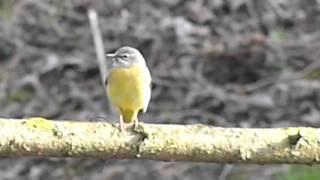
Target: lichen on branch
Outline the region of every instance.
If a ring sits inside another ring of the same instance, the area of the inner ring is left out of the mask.
[[[75,157],[105,159],[148,159],[164,161],[182,161],[205,162],[232,163],[257,163],[262,164],[287,163],[310,164],[320,164],[319,130],[315,128],[302,127],[258,129],[259,128],[226,128],[216,127],[199,124],[193,125],[145,124],[141,123],[136,131],[130,128],[121,133],[117,127],[111,123],[99,122],[54,121],[41,118],[30,118],[28,119],[0,119],[0,156],[30,156],[53,157]]]

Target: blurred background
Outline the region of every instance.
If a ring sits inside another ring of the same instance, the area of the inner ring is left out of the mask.
[[[303,1],[295,0],[267,0],[263,1],[245,0],[138,0],[98,0],[94,1],[82,0],[0,0],[0,116],[10,118],[41,116],[53,119],[69,119],[81,121],[103,119],[118,122],[114,112],[110,110],[101,81],[87,9],[90,7],[97,11],[105,52],[112,52],[121,46],[128,45],[137,48],[144,54],[153,77],[153,93],[148,112],[139,118],[144,122],[149,123],[187,124],[198,123],[226,127],[272,127],[305,126],[319,127],[320,113],[320,84],[318,80],[320,76],[320,25],[320,2],[316,0]],[[269,180],[274,179],[303,180],[318,179],[320,167],[313,167],[278,165],[242,165],[176,162],[161,162],[141,160],[104,160],[53,158],[1,158],[0,163],[0,180],[47,180],[54,179],[77,180],[140,179],[166,180],[189,179],[240,180]]]

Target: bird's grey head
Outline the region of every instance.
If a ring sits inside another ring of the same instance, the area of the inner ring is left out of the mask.
[[[145,61],[144,58],[140,52],[136,49],[131,47],[125,46],[120,48],[114,53],[105,55],[107,56],[107,58],[113,59],[113,67],[130,67],[133,65],[145,65]]]

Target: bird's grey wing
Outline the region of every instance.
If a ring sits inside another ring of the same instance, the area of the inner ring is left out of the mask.
[[[108,75],[105,76],[104,85],[107,86],[108,84]]]
[[[108,84],[108,78],[110,74],[111,70],[112,72],[113,66],[112,62],[107,62],[107,71],[105,75],[104,84],[106,87]]]
[[[107,67],[107,70],[104,81],[104,85],[107,86],[108,85],[108,81],[110,73],[112,70],[112,63],[110,66],[110,63]]]

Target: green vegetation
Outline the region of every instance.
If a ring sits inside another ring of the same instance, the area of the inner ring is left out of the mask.
[[[282,42],[286,41],[286,35],[284,30],[280,29],[274,29],[276,30],[272,30],[270,36],[272,40],[273,41],[278,43],[282,43]]]
[[[319,180],[320,176],[320,166],[291,166],[289,169],[289,171],[287,173],[277,174],[275,179],[278,180]]]
[[[306,74],[304,77],[305,79],[312,80],[316,80],[320,79],[320,68],[316,68]]]
[[[19,103],[25,102],[31,100],[32,97],[34,93],[34,90],[30,88],[26,87],[24,88],[18,89],[14,91],[9,93],[6,98],[5,101],[5,102],[10,103],[14,102]]]
[[[10,21],[10,20],[13,15],[13,10],[14,0],[1,0],[0,3],[0,17],[1,17],[5,20]]]

